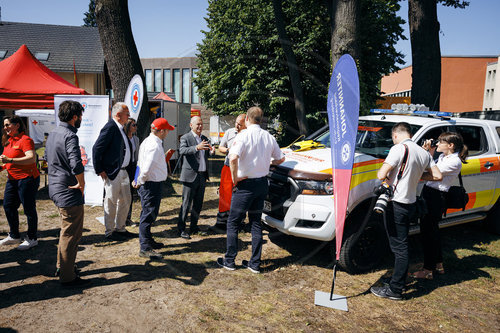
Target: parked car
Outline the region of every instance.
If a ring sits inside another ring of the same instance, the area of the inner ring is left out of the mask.
[[[465,118],[398,115],[383,115],[360,116],[347,211],[342,247],[339,263],[347,272],[356,273],[367,271],[377,266],[383,257],[387,239],[383,225],[381,214],[373,213],[370,208],[374,202],[373,189],[380,184],[376,174],[392,146],[391,131],[394,124],[403,121],[408,122],[411,126],[414,141],[421,145],[425,139],[437,139],[442,132],[451,131],[460,133],[469,149],[469,157],[462,169],[463,184],[470,198],[465,210],[448,210],[446,216],[442,221],[441,227],[480,220],[484,220],[492,230],[500,233],[500,122]],[[298,142],[283,150],[286,156],[285,162],[279,166],[272,167],[268,177],[270,186],[262,217],[264,223],[286,234],[323,241],[332,241],[335,237],[334,200],[335,190],[332,185],[332,170],[329,133],[326,127],[323,132],[304,142]],[[411,225],[410,234],[419,233],[418,220]],[[334,241],[332,243],[332,256],[335,252]],[[423,185],[422,181],[419,186],[419,193]]]

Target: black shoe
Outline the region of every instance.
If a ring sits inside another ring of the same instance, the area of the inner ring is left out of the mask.
[[[140,257],[154,259],[162,259],[163,257],[163,255],[159,253],[152,250],[141,250],[139,254]]]
[[[234,263],[228,264],[230,263],[226,263],[224,259],[221,257],[217,259],[217,264],[221,267],[231,271],[234,271],[235,269],[236,268]]]
[[[226,234],[226,225],[224,224],[217,224],[213,226],[210,226],[208,229],[209,233],[216,234]]]
[[[150,242],[151,247],[154,249],[160,249],[164,247],[164,244],[162,243],[157,242],[153,240],[154,241]]]
[[[82,286],[91,282],[91,280],[85,279],[83,279],[78,276],[76,278],[71,281],[67,282],[61,282],[61,286],[66,287],[75,287]]]
[[[259,274],[260,273],[260,269],[258,268],[253,268],[249,266],[249,262],[247,260],[243,260],[242,262],[242,266],[245,268],[246,268],[251,271],[251,272],[255,274]]]
[[[139,237],[138,236],[138,234],[132,233],[126,230],[124,231],[116,231],[115,233],[121,237],[128,239],[133,238]]]
[[[392,291],[388,285],[385,285],[381,287],[371,287],[370,289],[371,293],[378,297],[387,298],[393,300],[402,300],[402,296],[401,293],[396,293]]]
[[[190,235],[185,231],[182,231],[179,236],[182,238],[187,239],[191,239]]]
[[[113,232],[109,235],[106,235],[105,238],[108,241],[121,241],[125,240],[125,238],[119,235],[121,234],[117,232]]]
[[[74,266],[74,271],[77,277],[78,275],[79,277],[80,270],[80,268],[79,270],[76,264]],[[56,268],[56,270],[54,274],[55,277],[59,277],[60,273],[60,268]]]

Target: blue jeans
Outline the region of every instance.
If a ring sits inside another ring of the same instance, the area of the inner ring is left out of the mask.
[[[36,208],[36,193],[37,193],[40,181],[40,177],[34,178],[30,176],[19,180],[7,180],[5,187],[3,206],[10,229],[9,235],[13,238],[20,238],[19,227],[19,218],[18,209],[22,203],[25,215],[27,216],[28,230],[27,235],[29,239],[37,239],[37,232],[38,218]]]
[[[151,244],[153,240],[151,232],[151,227],[158,215],[161,199],[161,182],[150,182],[148,181],[139,188],[138,191],[141,201],[142,210],[140,215],[139,234],[140,250],[145,251],[152,249]]]
[[[230,212],[227,222],[227,251],[225,255],[225,262],[229,264],[234,263],[238,250],[238,229],[247,212],[251,226],[252,242],[252,255],[249,261],[249,267],[256,269],[260,269],[260,263],[262,248],[262,226],[261,217],[263,208],[264,200],[268,192],[268,182],[266,177],[252,179],[247,179],[240,182],[236,186],[232,196]]]
[[[393,274],[389,283],[390,287],[393,292],[401,293],[404,287],[409,265],[408,237],[409,229],[409,223],[415,212],[415,204],[406,204],[390,201],[387,206],[385,216],[385,225],[390,247],[394,255],[395,259]]]

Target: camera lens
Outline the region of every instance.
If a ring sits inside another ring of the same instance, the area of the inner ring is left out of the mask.
[[[384,193],[379,196],[373,209],[373,211],[380,214],[384,213],[385,210],[387,206],[390,197],[389,195]]]

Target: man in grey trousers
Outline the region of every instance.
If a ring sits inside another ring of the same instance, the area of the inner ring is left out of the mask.
[[[191,239],[190,235],[199,232],[197,224],[202,207],[206,182],[209,178],[208,173],[208,155],[214,152],[215,148],[210,145],[207,137],[201,134],[203,127],[203,122],[200,116],[196,116],[191,119],[190,125],[191,131],[183,135],[180,139],[180,146],[179,151],[182,161],[182,165],[180,179],[183,183],[182,204],[179,215],[178,222],[178,228],[179,236],[185,239]],[[189,234],[186,230],[186,222],[189,210],[191,211]]]

